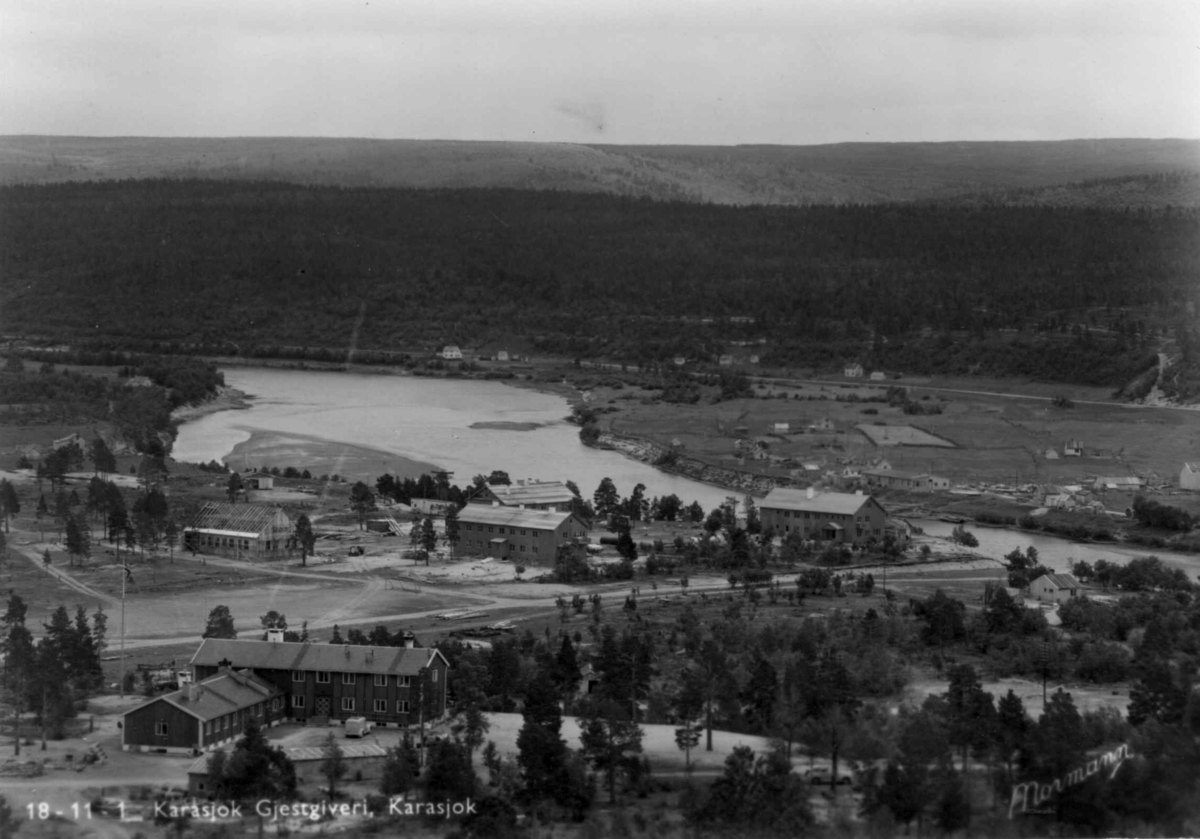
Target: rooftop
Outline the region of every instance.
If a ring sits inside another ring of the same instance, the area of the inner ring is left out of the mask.
[[[468,504],[458,512],[458,521],[494,525],[524,527],[543,530],[554,530],[572,517],[572,513],[564,511],[533,510],[510,506],[494,506],[482,504]]]
[[[204,721],[215,719],[235,711],[251,707],[280,694],[278,690],[249,673],[239,672],[225,672],[154,699],[134,709],[131,713],[159,701],[164,701]]]
[[[507,485],[488,486],[488,490],[505,505],[512,505],[540,503],[570,503],[576,496],[563,482],[543,482]],[[482,503],[488,496],[481,492],[476,503]]]
[[[227,660],[233,667],[284,670],[305,670],[329,672],[415,675],[428,665],[434,656],[440,656],[436,649],[322,644],[306,642],[280,642],[209,638],[204,640],[190,662],[194,666],[218,666]]]
[[[808,490],[802,490],[783,488],[775,488],[759,504],[760,508],[784,509],[847,515],[854,515],[866,504],[874,500],[868,495],[828,492],[814,492],[812,498],[808,497]]]
[[[1044,575],[1056,589],[1076,589],[1083,588],[1082,584],[1071,574],[1059,574],[1052,573]]]
[[[374,744],[349,744],[338,741],[338,746],[340,751],[345,759],[380,757],[386,757],[387,750],[381,746]],[[325,747],[321,746],[305,746],[301,747],[283,747],[282,750],[288,758],[294,762],[310,760],[323,760],[328,757]],[[205,775],[208,771],[208,763],[212,755],[206,754],[196,759],[188,768],[187,775]]]
[[[245,503],[241,504],[233,504],[217,502],[210,502],[205,504],[188,528],[192,530],[215,531],[228,535],[242,535],[248,537],[256,537],[274,524],[288,525],[286,514],[280,508],[270,505]],[[282,516],[283,522],[276,521]]]

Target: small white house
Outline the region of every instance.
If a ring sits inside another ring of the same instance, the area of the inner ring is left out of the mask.
[[[443,359],[448,360],[459,360],[463,359],[463,354],[460,348],[456,345],[446,345],[441,354]]]
[[[1076,439],[1071,439],[1064,447],[1063,455],[1069,457],[1081,457],[1083,453],[1083,446],[1082,442]]]
[[[255,471],[242,477],[242,481],[245,488],[257,490],[272,490],[274,477],[270,472]]]
[[[1049,460],[1052,459],[1059,459],[1059,454],[1056,448],[1049,448],[1045,450],[1044,455],[1045,459]]]
[[[1071,574],[1046,574],[1034,580],[1029,587],[1030,595],[1040,601],[1061,603],[1075,597],[1081,596],[1083,588],[1082,584]]]
[[[500,362],[506,362],[510,361],[510,357],[507,350],[502,349],[497,352],[496,356],[496,360]]]
[[[754,364],[758,364],[760,360],[760,356],[756,354],[752,354],[749,359],[749,363]]]
[[[1200,462],[1188,462],[1183,464],[1180,475],[1179,486],[1181,489],[1192,490],[1200,490]]]
[[[861,364],[857,363],[847,365],[844,369],[844,376],[850,378],[859,378],[863,376],[863,368]]]
[[[673,363],[677,366],[683,366],[686,362],[685,356],[680,355],[676,355],[673,360]]]
[[[881,371],[873,371],[870,375],[869,379],[872,381],[886,381],[886,374]]]
[[[786,422],[777,422],[773,424],[773,432],[779,434],[786,434],[790,432],[790,424]]]
[[[725,354],[720,356],[718,362],[720,366],[731,366],[734,360],[732,355]]]

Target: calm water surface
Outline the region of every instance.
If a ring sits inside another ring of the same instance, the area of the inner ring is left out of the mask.
[[[251,409],[215,413],[182,425],[172,454],[181,461],[200,462],[222,459],[255,431],[300,434],[377,449],[435,464],[454,473],[453,483],[468,485],[473,475],[501,469],[514,479],[575,480],[584,496],[589,498],[604,477],[611,477],[624,497],[638,482],[645,484],[647,497],[675,493],[687,503],[697,499],[706,510],[721,503],[731,492],[667,474],[613,452],[587,448],[578,441],[578,428],[563,419],[571,412],[566,400],[557,395],[510,387],[498,382],[252,368],[224,369],[226,383],[254,397]],[[469,428],[479,422],[537,423],[543,426],[531,431]]]

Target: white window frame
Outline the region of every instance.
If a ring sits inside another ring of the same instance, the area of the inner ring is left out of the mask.
[[[292,670],[292,682],[306,682],[306,675],[305,671],[299,670]]]
[[[381,686],[386,687],[388,683],[388,678],[387,674],[374,674],[374,686]]]
[[[316,684],[329,684],[331,681],[331,674],[327,671],[318,671],[316,675]]]
[[[386,707],[387,703],[386,699],[375,699],[373,702],[374,713],[386,713]]]
[[[401,675],[397,677],[398,681],[398,687],[402,687],[406,688],[411,687],[411,676],[405,675]]]
[[[356,685],[356,674],[352,673],[341,673],[342,677],[341,682],[344,685]]]
[[[167,736],[167,722],[155,722],[155,736]]]
[[[407,700],[397,700],[397,713],[406,714],[410,712],[410,702]]]
[[[293,694],[291,698],[291,704],[293,708],[305,708],[305,696],[301,695]]]
[[[355,709],[355,700],[351,697],[342,697],[341,704],[341,711],[353,712]]]

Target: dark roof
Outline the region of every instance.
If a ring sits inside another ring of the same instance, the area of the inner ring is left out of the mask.
[[[442,656],[436,649],[322,644],[303,642],[281,642],[205,638],[190,662],[193,666],[217,666],[224,660],[239,668],[382,674],[416,675],[429,664],[434,656]]]
[[[225,672],[152,700],[126,713],[131,714],[157,702],[166,702],[203,721],[212,720],[233,712],[251,707],[280,694],[278,690],[249,673],[239,672]]]
[[[205,504],[187,529],[198,530],[226,535],[240,535],[248,537],[257,537],[273,525],[284,527],[290,527],[290,521],[282,510],[275,506],[260,504],[232,504],[216,502],[210,502]]]

